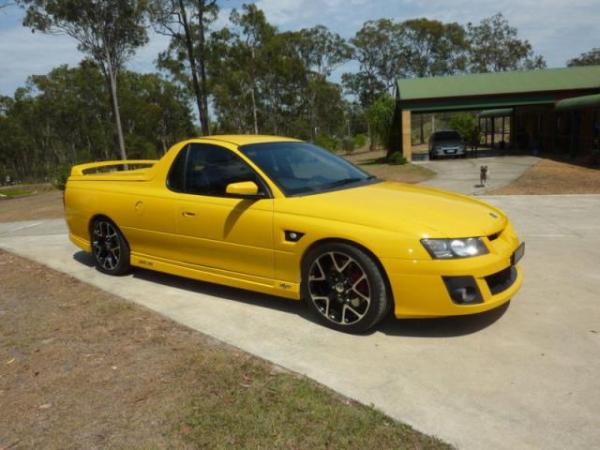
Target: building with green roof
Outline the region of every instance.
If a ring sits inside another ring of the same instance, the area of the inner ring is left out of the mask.
[[[600,65],[565,68],[446,76],[397,80],[396,97],[397,104],[396,119],[401,129],[397,142],[407,159],[411,159],[412,149],[410,127],[412,114],[460,111],[483,111],[480,115],[484,122],[492,125],[492,146],[494,146],[494,125],[498,117],[507,118],[510,125],[510,147],[524,150],[535,146],[542,151],[567,152],[578,155],[599,151],[600,127]]]

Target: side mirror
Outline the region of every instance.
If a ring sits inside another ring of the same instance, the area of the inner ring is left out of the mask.
[[[226,186],[226,193],[229,195],[244,198],[259,198],[263,197],[263,194],[259,194],[259,189],[256,183],[252,181],[246,181],[242,182],[231,183]]]

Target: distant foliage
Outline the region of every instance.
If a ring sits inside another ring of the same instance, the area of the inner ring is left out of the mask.
[[[351,136],[346,136],[341,139],[341,148],[347,153],[351,153],[355,150],[354,140]]]
[[[86,60],[76,68],[59,66],[46,75],[33,76],[29,79],[27,88],[18,89],[13,97],[0,97],[0,176],[9,176],[25,180],[42,180],[53,177],[62,168],[81,162],[116,159],[120,156],[113,125],[110,105],[103,76],[95,63]],[[180,89],[155,74],[141,74],[125,71],[121,73],[120,95],[124,137],[131,158],[155,158],[161,156],[172,144],[195,134],[187,99]]]
[[[449,123],[451,128],[459,133],[464,141],[468,143],[479,142],[479,133],[478,126],[476,118],[473,114],[467,113],[456,113],[450,118]]]
[[[386,162],[391,165],[403,165],[407,163],[408,162],[401,152],[393,152],[386,158]]]
[[[467,36],[470,43],[469,54],[469,68],[471,72],[494,72],[516,70],[528,70],[545,68],[546,64],[543,57],[534,53],[530,42],[518,37],[518,30],[510,25],[508,21],[500,12],[490,17],[484,19],[477,25],[469,23],[467,27]]]
[[[383,95],[376,100],[369,108],[367,112],[367,118],[373,135],[377,140],[378,143],[385,148],[388,147],[391,130],[393,123],[395,104],[395,99],[388,95]]]
[[[567,66],[571,67],[578,66],[600,65],[600,48],[594,48],[587,52],[583,53],[577,57],[571,59],[567,62]]]
[[[358,149],[361,149],[367,144],[368,138],[366,134],[357,134],[354,138],[354,147]]]
[[[71,166],[64,165],[62,166],[58,166],[51,170],[49,176],[49,180],[52,185],[56,188],[60,190],[64,190],[66,185],[67,180],[70,174]]]
[[[314,142],[315,144],[332,152],[336,152],[339,147],[339,143],[337,139],[331,136],[327,135],[320,135],[315,138]]]

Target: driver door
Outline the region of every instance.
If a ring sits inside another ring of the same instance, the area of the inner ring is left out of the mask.
[[[179,154],[170,177],[181,177],[176,182],[170,182],[171,187],[178,185],[181,191],[178,195],[175,211],[176,232],[185,263],[212,269],[231,272],[233,276],[251,279],[258,277],[270,282],[274,275],[273,225],[273,201],[266,185],[254,171],[234,152],[226,148],[210,144],[191,144]],[[228,184],[242,181],[254,181],[265,197],[258,199],[235,198],[225,193]]]

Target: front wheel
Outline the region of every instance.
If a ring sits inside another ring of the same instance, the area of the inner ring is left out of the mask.
[[[128,244],[124,237],[116,225],[107,219],[101,218],[95,220],[92,227],[92,249],[96,267],[101,272],[112,275],[121,275],[127,273],[130,269],[130,252]]]
[[[310,251],[304,259],[302,275],[303,296],[312,311],[322,323],[337,330],[353,333],[365,332],[381,321],[389,310],[390,303],[387,286],[383,274],[371,256],[358,248],[344,243],[333,243],[320,246]]]

